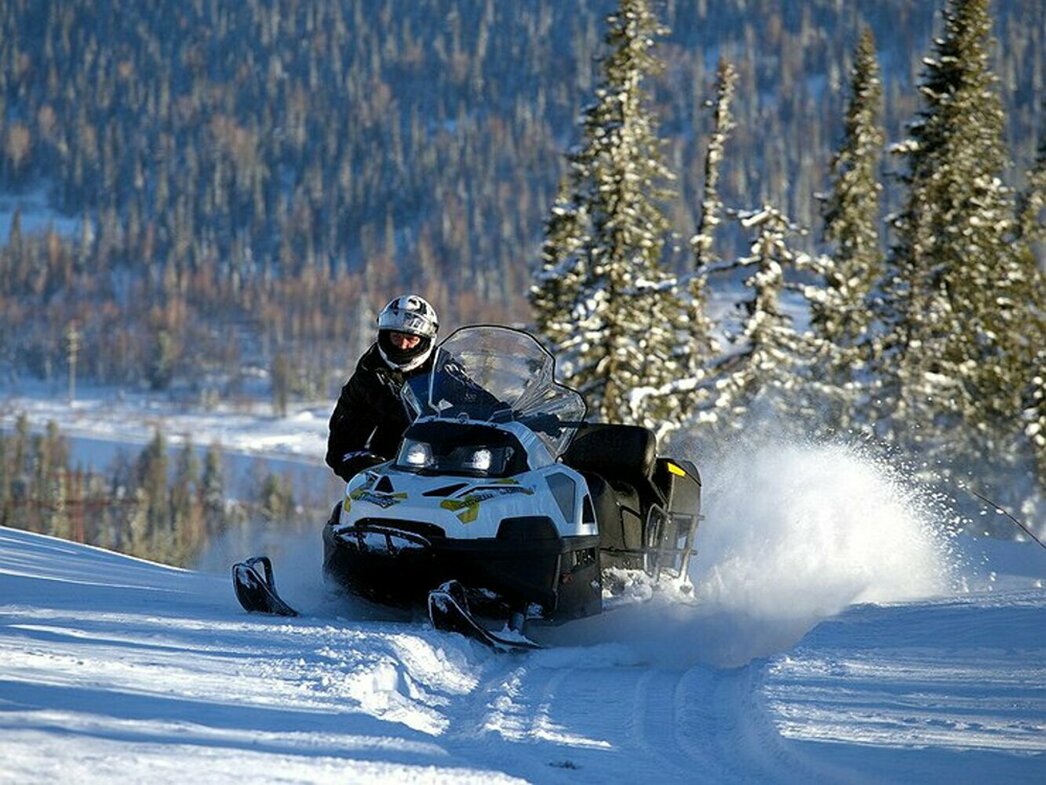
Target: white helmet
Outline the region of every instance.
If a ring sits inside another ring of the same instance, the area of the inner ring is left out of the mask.
[[[415,295],[405,295],[392,300],[383,308],[378,317],[378,347],[381,355],[387,364],[403,371],[413,370],[423,364],[431,354],[438,329],[438,319],[434,308],[422,297]],[[419,336],[421,340],[415,348],[401,349],[392,344],[390,334],[394,332]]]

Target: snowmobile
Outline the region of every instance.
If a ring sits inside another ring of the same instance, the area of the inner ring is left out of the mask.
[[[657,456],[654,432],[639,426],[585,422],[586,407],[581,395],[556,381],[554,357],[529,333],[499,326],[472,326],[456,331],[436,348],[431,373],[411,379],[401,395],[414,416],[395,458],[353,476],[323,529],[323,573],[328,584],[382,604],[427,607],[433,627],[467,634],[499,650],[534,647],[524,630],[529,623],[556,624],[602,612],[610,575],[642,570],[655,583],[664,577],[685,580],[700,518],[701,478],[692,462]],[[233,566],[237,597],[247,610],[291,615],[295,611],[278,597],[268,559],[259,557]]]

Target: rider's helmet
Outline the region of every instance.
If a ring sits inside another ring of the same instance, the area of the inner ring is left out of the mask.
[[[438,328],[438,318],[432,305],[423,298],[416,295],[404,295],[391,300],[382,310],[378,317],[378,346],[381,356],[389,366],[404,371],[412,370],[423,364],[432,352]],[[391,339],[392,332],[418,336],[421,340],[412,348],[399,348]]]

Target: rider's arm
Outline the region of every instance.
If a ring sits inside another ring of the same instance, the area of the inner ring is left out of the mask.
[[[374,461],[361,465],[361,455],[370,455],[367,447],[376,426],[375,413],[361,393],[359,381],[353,376],[343,388],[329,422],[329,432],[326,462],[338,476],[346,480],[368,465],[373,465]]]

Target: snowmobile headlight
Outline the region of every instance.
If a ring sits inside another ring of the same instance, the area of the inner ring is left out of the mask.
[[[503,476],[513,454],[512,448],[507,446],[463,446],[453,450],[446,457],[437,459],[438,468],[450,472],[458,472],[476,476],[498,477]]]
[[[441,474],[481,477],[502,477],[506,474],[516,453],[511,445],[497,442],[508,440],[495,432],[492,439],[446,439],[437,433],[435,438],[427,438],[428,434],[418,433],[405,438],[400,447],[395,464],[397,468],[410,472],[428,474]],[[466,429],[466,435],[475,435]],[[484,432],[482,436],[491,436]]]
[[[433,458],[431,448],[427,443],[421,442],[409,441],[404,446],[402,454],[407,467],[420,469],[432,467],[433,463]]]

